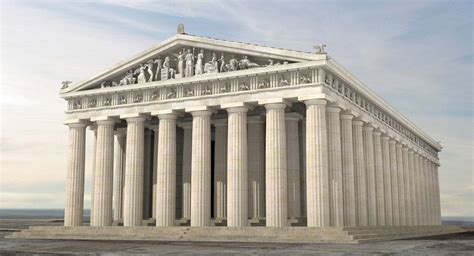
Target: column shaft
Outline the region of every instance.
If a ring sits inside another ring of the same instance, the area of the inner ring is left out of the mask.
[[[365,154],[363,146],[363,141],[362,128],[363,122],[359,120],[354,120],[353,123],[354,163],[355,181],[355,188],[357,216],[357,226],[368,226],[368,208],[367,185],[367,180],[365,164],[365,160],[364,156]]]
[[[343,187],[344,219],[344,226],[356,226],[356,221],[355,189],[354,187],[355,183],[354,166],[354,157],[353,138],[352,123],[353,115],[349,114],[341,114],[341,131],[342,161],[343,183]]]
[[[90,217],[90,226],[108,226],[112,224],[112,210],[113,188],[114,138],[114,121],[110,120],[105,121],[97,121],[97,140],[95,161],[94,182],[94,190],[93,199],[94,203],[92,206],[93,211]]]
[[[114,170],[113,199],[113,206],[114,212],[113,221],[123,221],[123,197],[125,166],[126,139],[126,129],[121,129],[116,132],[114,147]]]
[[[142,226],[143,210],[143,191],[144,169],[144,124],[145,118],[141,117],[136,117],[134,118],[128,118],[127,121],[126,156],[125,180],[124,195],[124,210],[123,214],[124,220],[124,226]]]
[[[405,207],[406,199],[405,201],[404,187],[405,183],[404,185],[403,167],[402,148],[402,144],[398,143],[396,145],[397,168],[397,180],[398,184],[399,206],[399,210],[398,208],[399,216],[399,223],[402,227],[402,225],[406,225]]]
[[[386,226],[385,213],[385,206],[384,173],[383,156],[382,149],[381,132],[376,131],[373,132],[374,140],[374,147],[375,169],[376,196],[377,221],[377,226]]]
[[[192,123],[186,123],[182,125],[183,131],[183,190],[182,207],[183,213],[183,219],[191,220],[191,170],[192,148]]]
[[[247,107],[236,107],[227,109],[228,115],[228,147],[227,151],[228,181],[228,197],[227,214],[228,212],[227,225],[230,227],[234,227],[247,226],[248,222],[248,167],[247,134]]]
[[[306,201],[307,203],[306,196],[306,142],[306,122],[307,121],[303,120],[300,123],[299,139],[300,151],[299,149],[300,155],[300,196],[301,210],[301,214],[302,218],[307,216]]]
[[[416,191],[416,201],[417,221],[417,225],[423,225],[423,216],[422,201],[421,176],[421,175],[420,154],[415,154],[414,162],[416,167],[415,172],[415,181],[416,187],[415,185]]]
[[[192,113],[193,117],[192,140],[191,175],[191,226],[210,226],[211,186],[211,125],[210,120],[212,112],[208,111],[197,111]]]
[[[422,191],[423,211],[424,225],[429,225],[429,206],[428,193],[428,189],[429,183],[428,185],[427,164],[427,159],[424,157],[422,157]]]
[[[404,213],[405,219],[405,225],[411,225],[411,216],[410,209],[411,211],[410,202],[410,181],[409,172],[408,149],[405,145],[402,149],[402,156],[403,170],[403,174],[404,192],[403,190],[404,198],[404,203],[405,209]]]
[[[288,217],[293,218],[298,218],[301,216],[300,193],[300,178],[299,145],[298,122],[300,118],[299,114],[295,113],[286,113],[286,128],[287,150],[287,158],[288,196]]]
[[[67,163],[66,190],[64,222],[64,226],[81,226],[83,221],[84,186],[85,158],[85,133],[87,124],[83,123],[69,124],[68,162]]]
[[[399,202],[399,198],[398,177],[397,160],[396,149],[396,145],[395,147],[396,141],[394,140],[389,140],[390,162],[391,181],[392,193],[392,213],[393,225],[395,226],[399,226],[400,224],[399,207],[400,209]]]
[[[158,157],[157,162],[157,178],[156,182],[157,186],[156,201],[157,208],[156,209],[156,226],[164,227],[165,226],[174,226],[176,215],[176,120],[177,116],[174,114],[164,114],[158,115],[159,121],[159,129],[158,150],[156,153]]]
[[[417,225],[417,220],[416,215],[417,217],[416,197],[415,178],[414,153],[411,149],[408,152],[408,158],[409,166],[408,164],[409,174],[408,172],[410,186],[409,184],[410,190],[409,196],[410,210],[410,225]]]
[[[227,124],[227,120],[223,119],[221,123],[215,123],[215,138],[214,177],[214,218],[219,219],[227,218],[227,174],[228,170],[227,165],[227,139],[228,133]]]
[[[282,103],[264,105],[267,111],[266,116],[266,139],[265,148],[266,170],[265,174],[266,186],[266,227],[282,227],[287,225],[287,154],[285,118],[285,112],[284,112],[286,105]]]
[[[363,141],[366,172],[367,178],[367,189],[368,205],[367,203],[368,209],[368,222],[369,226],[377,226],[377,208],[376,185],[375,167],[374,154],[373,131],[374,128],[371,126],[364,126],[363,129]]]
[[[435,225],[441,225],[441,218],[440,199],[440,194],[438,170],[438,166],[439,165],[435,164],[434,168],[434,172],[435,190],[435,198],[436,210],[435,214],[436,218],[435,221]]]
[[[390,138],[385,135],[381,137],[382,139],[382,153],[383,157],[384,187],[384,191],[385,213],[385,222],[386,226],[393,226],[393,204],[392,200],[393,198],[392,194],[391,167],[389,141]]]
[[[326,100],[310,100],[305,101],[306,107],[306,178],[307,192],[306,196],[307,200],[307,222],[309,227],[326,227],[330,225],[329,196],[328,154],[327,149],[328,147],[326,123]],[[272,148],[267,148],[267,150]]]
[[[144,157],[143,162],[144,160],[143,183],[143,219],[148,219],[152,217],[152,212],[151,214],[152,206],[152,189],[153,183],[152,179],[153,175],[152,166],[153,157],[152,152],[153,143],[152,138],[152,132],[148,129],[144,129]]]
[[[159,131],[159,125],[155,125],[151,127],[153,131],[153,163],[152,168],[153,172],[152,177],[152,218],[156,220],[156,216],[157,188],[157,166],[158,156],[157,152],[158,152]]]
[[[248,117],[248,152],[249,198],[249,217],[254,218],[261,218],[265,217],[265,125],[260,116],[256,116],[252,117]]]
[[[326,110],[328,141],[328,162],[330,206],[330,226],[343,226],[344,215],[343,212],[343,193],[342,186],[343,188],[342,169],[341,137],[340,116],[340,108],[334,107],[328,107]]]

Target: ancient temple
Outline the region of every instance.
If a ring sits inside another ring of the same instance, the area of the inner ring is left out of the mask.
[[[69,127],[69,154],[66,185],[65,226],[77,227],[83,225],[84,177],[86,130],[94,133],[94,158],[90,223],[91,227],[118,226],[114,231],[139,226],[169,227],[174,226],[211,227],[217,230],[220,226],[254,228],[295,226],[299,230],[336,227],[379,227],[408,232],[410,227],[440,226],[440,204],[438,174],[440,144],[420,129],[328,55],[320,45],[315,53],[303,52],[185,34],[181,25],[177,34],[150,49],[80,83],[65,84],[59,94],[67,103],[65,124]]]

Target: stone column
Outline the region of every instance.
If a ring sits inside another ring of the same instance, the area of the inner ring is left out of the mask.
[[[95,177],[95,173],[96,157],[97,137],[97,127],[95,123],[94,123],[89,126],[89,128],[92,132],[93,130],[93,139],[92,166],[91,184],[91,188],[90,199],[91,203],[90,216],[94,215],[93,210],[94,212],[92,205],[94,205],[94,196],[95,182],[94,184]]]
[[[344,226],[356,226],[356,217],[355,191],[354,158],[353,136],[352,125],[352,120],[354,116],[351,114],[341,114],[341,140],[342,156],[343,188],[344,218]]]
[[[427,163],[428,165],[428,173],[427,171],[428,176],[428,180],[429,184],[428,189],[428,196],[429,210],[428,214],[429,216],[428,221],[429,219],[429,225],[433,225],[434,223],[434,215],[435,211],[434,207],[434,203],[433,178],[433,173],[432,162],[428,159]]]
[[[192,138],[191,177],[191,226],[210,226],[211,189],[211,125],[210,121],[212,112],[207,110],[202,111],[195,111],[191,113],[193,117]]]
[[[96,122],[97,124],[97,142],[96,149],[94,179],[94,190],[93,199],[94,203],[92,206],[93,211],[90,217],[90,226],[110,226],[112,223],[112,210],[113,188],[114,138],[114,128],[115,120],[101,120]]]
[[[186,123],[182,123],[181,126],[183,129],[183,177],[182,175],[183,181],[183,196],[182,200],[183,204],[182,208],[183,212],[183,219],[187,220],[191,220],[191,170],[192,148],[192,125],[191,121]]]
[[[158,114],[159,126],[158,151],[154,153],[158,155],[157,164],[157,178],[156,182],[157,186],[156,201],[157,208],[156,209],[156,226],[161,227],[174,226],[176,215],[176,120],[178,115],[171,113],[169,114]]]
[[[408,147],[404,146],[402,148],[402,155],[404,186],[404,192],[403,190],[404,197],[405,213],[404,211],[405,221],[405,225],[411,225],[411,215],[410,194],[410,181],[409,172]]]
[[[399,199],[398,178],[397,159],[396,150],[396,145],[395,147],[396,141],[394,140],[390,140],[389,143],[390,160],[390,164],[392,195],[392,213],[393,225],[395,226],[399,226],[400,224],[399,203]]]
[[[68,157],[67,167],[66,186],[65,210],[64,217],[64,226],[81,226],[83,221],[84,186],[85,158],[85,134],[87,123],[77,122],[79,123],[72,123],[68,124],[69,130]]]
[[[384,177],[383,155],[382,150],[381,131],[374,131],[373,134],[374,141],[375,175],[376,198],[377,220],[377,226],[386,226],[385,216],[385,212]]]
[[[341,137],[340,114],[341,108],[336,107],[327,107],[326,110],[328,141],[328,161],[329,183],[330,207],[330,226],[343,226],[343,221],[344,217],[343,210],[343,192],[342,188],[343,184],[342,173]]]
[[[408,154],[408,160],[409,166],[408,164],[409,174],[408,172],[410,186],[409,184],[410,191],[409,195],[410,211],[410,225],[417,225],[417,218],[416,220],[417,213],[416,200],[415,179],[414,153],[413,150],[409,149]]]
[[[390,155],[389,142],[390,137],[386,135],[381,136],[382,142],[382,149],[383,161],[384,183],[384,191],[385,213],[385,222],[386,226],[393,226],[393,207],[392,209],[393,204],[392,200],[393,198],[392,194],[391,167]]]
[[[144,127],[145,117],[131,117],[126,119],[127,121],[126,155],[125,181],[124,194],[124,210],[123,214],[124,222],[124,226],[141,226],[143,217],[143,190],[144,168]]]
[[[403,167],[402,148],[402,144],[398,143],[396,145],[397,167],[398,192],[399,198],[399,222],[400,226],[406,225],[405,207],[406,199],[405,201],[404,187],[405,185],[403,173]]]
[[[264,105],[267,111],[266,116],[266,170],[265,174],[266,186],[266,227],[282,227],[287,225],[287,147],[286,143],[285,110],[287,104],[279,103],[272,103]]]
[[[125,166],[126,138],[126,128],[118,128],[115,134],[114,153],[114,169],[113,200],[113,206],[114,212],[113,221],[123,221],[123,197]]]
[[[249,198],[249,217],[256,219],[265,217],[265,125],[261,116],[250,116],[248,119],[248,152]]]
[[[368,220],[369,226],[377,226],[377,210],[376,187],[375,165],[374,156],[374,152],[373,131],[374,127],[369,125],[363,127],[363,141],[365,161],[366,165],[367,181],[367,186],[368,208]]]
[[[435,214],[436,218],[435,221],[435,225],[441,225],[441,219],[440,200],[440,194],[439,181],[438,170],[438,166],[439,165],[435,164],[434,169],[435,191],[435,198],[436,210]]]
[[[248,109],[245,107],[233,107],[231,108],[227,108],[228,116],[228,147],[227,151],[228,183],[227,226],[232,227],[248,226],[248,167],[247,134],[247,113]]]
[[[428,186],[427,167],[427,161],[426,157],[423,156],[421,160],[422,162],[422,189],[422,202],[423,211],[424,225],[429,225],[429,212],[428,193]]]
[[[299,135],[298,122],[302,116],[296,113],[286,113],[285,120],[286,126],[287,152],[287,161],[288,197],[288,217],[293,219],[301,217],[300,192],[300,178],[299,147]]]
[[[214,120],[215,132],[215,144],[214,171],[214,214],[216,219],[222,219],[227,218],[227,171],[228,173],[227,164],[227,138],[228,134],[227,125],[227,119],[221,119],[219,120]]]
[[[158,152],[159,131],[159,125],[154,125],[150,127],[153,131],[153,160],[152,173],[153,171],[152,178],[152,218],[156,220],[156,211],[157,191],[157,164],[158,156],[157,152]]]
[[[363,143],[362,126],[364,122],[360,120],[353,120],[353,132],[354,154],[354,162],[355,182],[356,180],[355,186],[357,217],[358,217],[357,224],[359,226],[368,226],[368,208],[367,185],[367,178],[366,173]]]
[[[300,160],[300,192],[301,216],[303,217],[307,217],[306,202],[306,153],[305,155],[306,147],[306,122],[304,118],[300,123],[299,132]]]
[[[328,145],[326,123],[326,100],[306,100],[306,154],[307,204],[307,219],[308,227],[325,227],[330,226],[329,195],[328,151],[327,151]],[[267,150],[272,148],[267,147]],[[268,123],[267,128],[268,131]]]
[[[151,214],[152,206],[152,189],[153,183],[152,179],[153,175],[152,164],[153,159],[152,152],[153,143],[152,138],[152,133],[150,129],[145,129],[144,132],[144,173],[143,177],[144,181],[143,182],[143,219],[148,219],[152,217],[152,212]]]
[[[421,188],[421,176],[420,155],[417,153],[415,153],[414,158],[415,170],[414,175],[416,195],[416,210],[417,214],[416,218],[417,220],[417,225],[423,225],[422,210]]]

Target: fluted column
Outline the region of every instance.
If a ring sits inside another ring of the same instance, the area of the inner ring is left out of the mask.
[[[341,109],[337,107],[327,107],[326,110],[327,130],[328,136],[328,162],[329,184],[330,208],[330,226],[343,226],[343,221],[344,217],[343,210],[343,194],[342,187],[343,183],[342,178],[342,167],[341,144],[341,139],[340,114]]]
[[[404,185],[403,167],[402,148],[402,144],[398,143],[396,145],[397,168],[397,181],[398,185],[399,205],[399,223],[402,227],[402,225],[406,225],[405,210],[405,201],[406,203],[404,192]]]
[[[252,116],[248,118],[248,164],[249,186],[249,217],[257,219],[265,217],[265,126],[264,121],[261,116]]]
[[[211,125],[210,120],[212,112],[207,110],[202,111],[196,111],[191,113],[193,117],[192,140],[191,175],[191,226],[210,226],[211,188]]]
[[[150,127],[153,131],[153,162],[152,173],[153,171],[152,178],[152,218],[156,220],[156,215],[157,187],[157,164],[158,156],[157,152],[158,152],[159,131],[159,125],[154,125]]]
[[[288,218],[298,218],[301,216],[300,193],[300,178],[299,145],[298,122],[302,116],[296,113],[286,113],[285,119],[286,127],[287,151],[287,160],[288,198]]]
[[[287,225],[287,170],[287,147],[286,143],[285,110],[287,104],[279,103],[265,104],[266,112],[266,147],[265,151],[266,157],[266,170],[265,174],[266,186],[266,227],[282,227]]]
[[[192,125],[191,121],[186,123],[182,123],[181,126],[183,129],[183,177],[182,175],[183,181],[183,192],[182,203],[183,219],[190,220],[191,218],[191,171],[192,149]]]
[[[374,145],[375,171],[376,204],[377,214],[377,226],[386,226],[385,215],[385,203],[384,176],[383,155],[382,150],[381,131],[374,131],[373,134]]]
[[[157,164],[157,178],[156,182],[157,186],[156,201],[157,208],[156,209],[156,226],[162,227],[169,226],[174,226],[176,215],[176,121],[177,115],[172,113],[168,114],[158,114],[159,124],[158,152],[154,153],[158,155]]]
[[[306,108],[306,163],[307,195],[307,222],[309,227],[326,227],[330,225],[329,196],[328,154],[327,149],[328,148],[326,118],[326,100],[305,100]]]
[[[64,217],[64,226],[81,226],[83,221],[84,186],[85,158],[85,133],[87,124],[80,122],[78,123],[74,123],[68,124],[69,128],[68,159],[67,165],[66,186],[65,210]]]
[[[148,129],[144,129],[144,157],[143,162],[144,160],[143,183],[143,219],[148,219],[152,217],[152,212],[151,214],[152,206],[152,189],[153,183],[152,179],[153,175],[152,164],[153,159],[152,150],[153,145],[152,136],[152,132]]]
[[[126,119],[127,121],[126,155],[125,181],[124,194],[124,210],[123,214],[124,220],[124,226],[142,226],[143,210],[143,194],[144,160],[144,125],[145,117],[131,117]]]
[[[114,214],[113,219],[115,221],[123,221],[123,197],[125,166],[126,139],[126,128],[118,128],[115,134],[114,153],[114,169],[113,178],[114,182],[113,187],[113,210]]]
[[[428,187],[427,168],[427,159],[423,156],[421,160],[422,168],[422,201],[424,225],[429,225],[429,212],[428,193]]]
[[[408,154],[408,163],[409,174],[408,172],[410,186],[409,184],[410,191],[409,194],[410,214],[410,225],[418,225],[417,220],[416,215],[417,217],[416,197],[415,178],[414,153],[412,149],[409,149]]]
[[[439,165],[435,164],[434,169],[434,173],[435,191],[435,200],[436,208],[435,217],[436,215],[435,221],[435,225],[441,225],[441,218],[440,199],[440,194],[439,181],[438,166]]]
[[[113,188],[114,138],[114,128],[115,120],[101,120],[96,122],[97,124],[97,136],[96,155],[95,159],[96,161],[94,175],[94,203],[92,206],[93,211],[90,217],[90,226],[108,226],[112,224],[112,210]]]
[[[351,114],[341,114],[341,145],[342,165],[343,183],[342,190],[343,188],[344,218],[344,226],[356,226],[356,217],[355,191],[354,158],[353,136],[352,125],[352,120],[354,116]]]
[[[96,157],[97,137],[97,125],[94,123],[92,123],[89,127],[89,129],[93,131],[93,135],[92,164],[91,186],[90,200],[91,202],[90,216],[94,215],[94,210],[92,206],[93,204],[94,206],[94,196],[92,196],[96,193],[94,192],[95,188],[95,173],[96,167],[95,169],[96,161]]]
[[[227,144],[228,138],[227,119],[221,119],[219,120],[214,120],[215,132],[215,143],[214,170],[214,218],[219,219],[227,218],[227,174],[228,170],[227,165]]]
[[[428,187],[428,194],[429,210],[428,215],[429,225],[433,225],[434,223],[434,215],[435,211],[434,206],[434,200],[433,195],[434,197],[433,183],[434,185],[433,179],[433,175],[432,162],[428,159],[427,163],[428,165],[428,172],[427,170],[429,186]]]
[[[410,185],[409,168],[408,151],[408,147],[404,146],[402,148],[402,156],[403,170],[403,174],[404,192],[403,190],[404,197],[404,201],[405,209],[404,213],[405,219],[405,225],[412,225],[411,222],[411,217],[410,196]]]
[[[392,213],[393,225],[395,226],[399,226],[400,224],[399,198],[398,177],[397,161],[396,146],[395,147],[396,142],[395,140],[391,140],[389,141],[390,163],[391,181],[392,193]]]
[[[381,136],[382,142],[383,169],[384,185],[384,192],[385,214],[385,226],[393,226],[393,204],[392,199],[393,199],[392,195],[391,166],[390,156],[389,141],[390,137],[386,135]]]
[[[367,180],[365,164],[365,154],[363,144],[362,126],[364,122],[360,120],[353,120],[353,134],[354,156],[355,187],[357,216],[357,226],[368,226],[368,208],[367,185]]]
[[[233,107],[227,109],[228,115],[228,147],[227,151],[228,183],[227,226],[233,227],[248,226],[248,167],[247,134],[247,113],[248,109],[245,107]]]
[[[367,189],[368,205],[367,203],[368,209],[368,220],[369,226],[377,226],[377,210],[376,187],[375,165],[374,156],[374,152],[373,131],[374,127],[368,125],[363,127],[363,141],[366,172],[367,174]]]
[[[300,123],[299,132],[300,158],[300,198],[301,210],[301,214],[302,218],[307,216],[306,203],[307,202],[306,197],[306,153],[305,155],[306,149],[306,122],[304,118]]]
[[[416,207],[417,215],[416,217],[417,221],[417,225],[423,225],[423,214],[422,203],[421,194],[422,196],[421,187],[421,172],[420,159],[420,155],[417,153],[415,153],[414,158],[415,170],[414,171],[415,178],[416,200]]]

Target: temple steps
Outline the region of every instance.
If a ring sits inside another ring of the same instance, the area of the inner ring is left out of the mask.
[[[435,235],[464,232],[459,227],[453,226],[408,226],[386,227],[325,227],[319,228],[297,227],[272,228],[262,227],[242,227],[238,228],[226,227],[166,227],[162,228],[145,226],[139,227],[89,227],[85,226],[77,227],[43,226],[36,226],[12,234],[6,238],[35,239],[81,240],[85,240],[158,241],[186,241],[209,242],[252,242],[275,243],[364,243]]]

